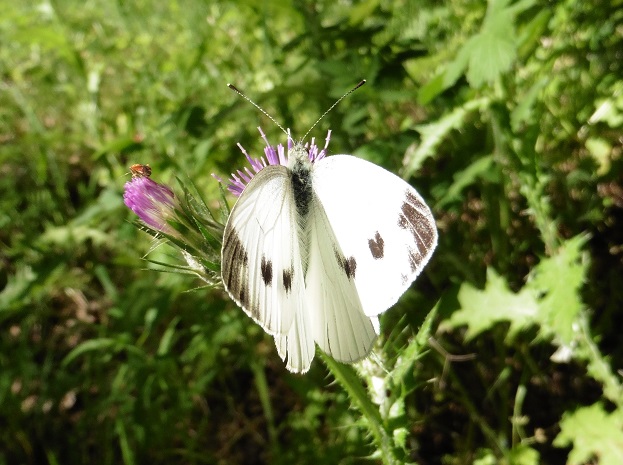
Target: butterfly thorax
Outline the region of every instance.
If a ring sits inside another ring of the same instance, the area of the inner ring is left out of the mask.
[[[313,197],[311,169],[313,165],[309,159],[308,152],[302,144],[296,143],[290,150],[288,161],[288,167],[290,175],[296,208],[299,241],[303,265],[304,272],[306,272],[309,253],[310,234],[308,226],[308,218]]]

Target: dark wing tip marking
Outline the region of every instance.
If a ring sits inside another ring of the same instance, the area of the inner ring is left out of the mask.
[[[410,266],[412,272],[416,272],[429,251],[434,247],[436,238],[436,230],[430,214],[430,210],[424,202],[410,191],[408,189],[405,194],[405,199],[401,207],[401,212],[398,217],[398,226],[410,232],[416,244],[416,248],[408,247],[408,257]]]
[[[266,260],[266,258],[263,254],[261,261],[261,274],[263,282],[267,286],[271,286],[273,276],[272,263],[270,260]]]
[[[384,254],[384,240],[378,231],[375,234],[374,238],[368,240],[369,249],[374,259],[379,259],[383,258]]]
[[[245,248],[235,230],[232,229],[229,233],[225,235],[223,249],[223,260],[228,263],[228,267],[224,267],[225,274],[223,278],[225,284],[230,293],[234,295],[240,295],[242,289],[246,288],[248,275],[248,254]],[[240,299],[241,303],[244,300]]]
[[[348,279],[354,279],[356,272],[357,262],[353,256],[347,258],[342,255],[339,251],[334,249],[334,253],[337,261],[339,265],[344,271]]]
[[[259,310],[256,303],[251,303],[251,296],[249,290],[249,273],[248,264],[249,258],[246,250],[235,229],[232,229],[225,232],[223,244],[223,263],[228,265],[222,267],[223,273],[222,279],[227,290],[234,300],[247,311],[251,313],[255,318],[259,318]]]

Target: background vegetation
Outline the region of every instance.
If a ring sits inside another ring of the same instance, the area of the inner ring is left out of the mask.
[[[620,464],[623,456],[622,322],[623,300],[623,184],[621,150],[623,115],[623,9],[621,1],[468,0],[432,1],[160,1],[110,2],[105,0],[0,2],[0,464],[402,463],[487,464],[585,463]],[[270,339],[219,290],[201,288],[201,281],[182,274],[157,272],[144,258],[178,264],[181,258],[168,245],[159,245],[133,225],[134,217],[121,202],[130,163],[150,163],[156,180],[176,185],[175,176],[192,180],[212,208],[218,209],[218,186],[210,173],[225,175],[240,166],[239,141],[254,155],[264,147],[255,128],[261,124],[273,142],[284,140],[277,128],[225,86],[232,81],[295,133],[301,135],[328,106],[363,77],[369,82],[326,117],[312,135],[321,138],[332,128],[332,153],[354,153],[400,173],[416,186],[435,211],[441,242],[428,267],[412,288],[382,319],[383,333],[373,357],[353,370],[319,358],[305,377],[286,373]]]

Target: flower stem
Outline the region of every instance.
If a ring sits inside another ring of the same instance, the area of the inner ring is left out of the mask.
[[[352,366],[338,362],[328,355],[319,351],[320,356],[338,383],[345,389],[348,394],[350,399],[363,415],[365,419],[381,457],[382,461],[385,465],[397,465],[405,463],[396,455],[397,449],[391,435],[386,429],[379,411],[375,404],[371,401],[365,388]]]

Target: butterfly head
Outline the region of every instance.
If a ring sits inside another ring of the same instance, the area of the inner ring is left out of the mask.
[[[296,163],[303,164],[311,168],[312,164],[318,161],[326,156],[331,134],[330,130],[328,131],[323,148],[319,148],[314,137],[309,142],[299,141],[295,141],[288,133],[287,148],[282,144],[274,146],[270,144],[262,129],[258,128],[261,137],[267,146],[264,149],[264,156],[257,158],[250,156],[241,144],[237,145],[246,158],[248,165],[233,172],[228,182],[227,189],[237,197],[241,195],[245,188],[252,179],[258,173],[264,168],[270,165],[281,165],[286,166],[291,169]]]

